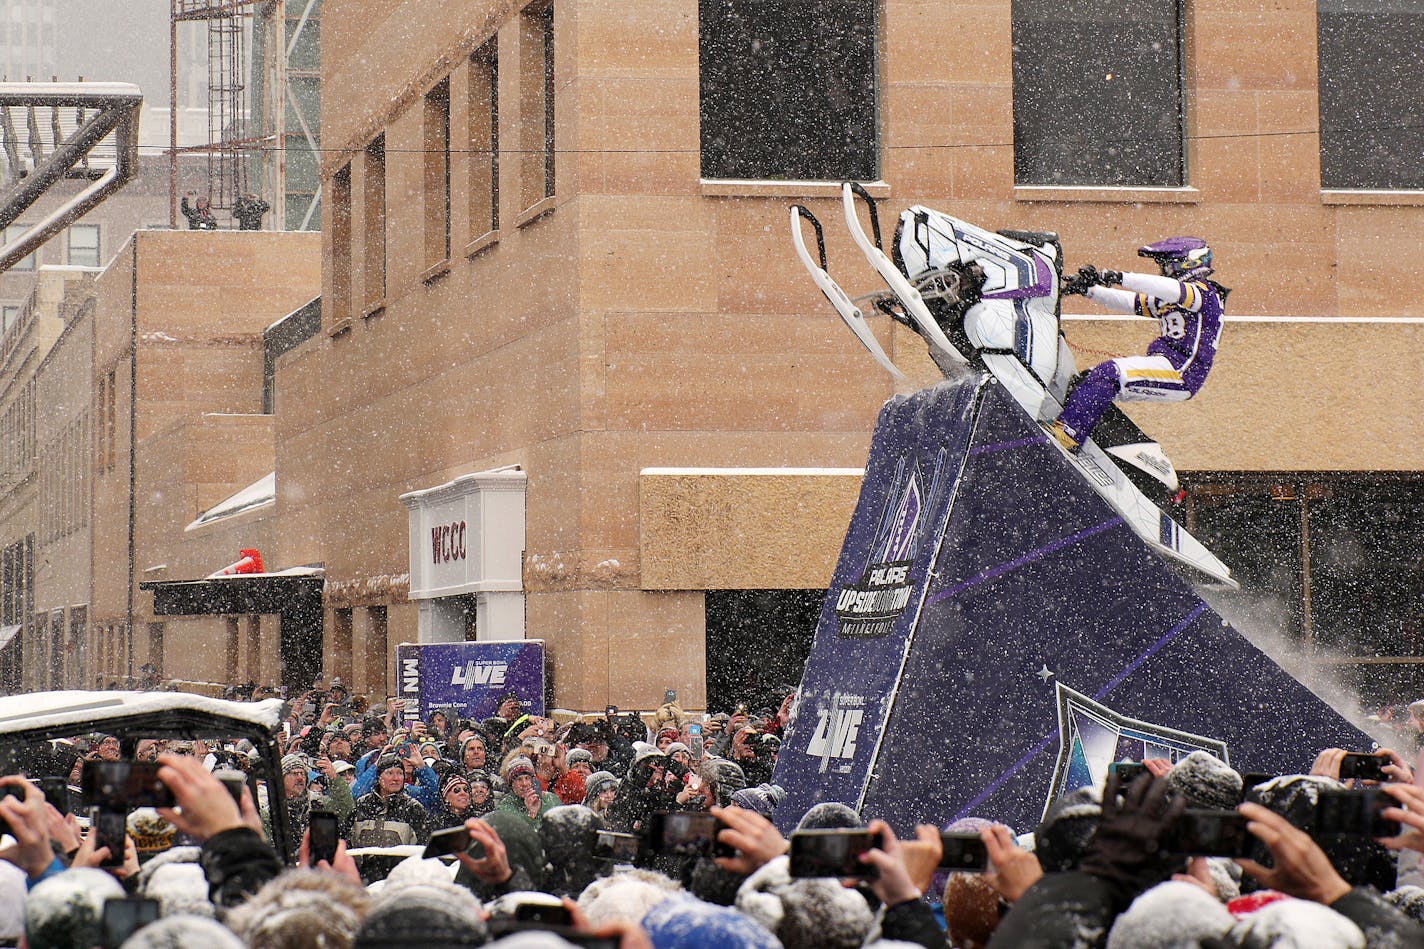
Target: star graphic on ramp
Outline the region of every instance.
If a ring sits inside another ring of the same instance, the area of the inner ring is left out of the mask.
[[[1050,678],[1054,677],[1055,673],[1049,670],[1045,663],[1035,675],[1046,685]]]

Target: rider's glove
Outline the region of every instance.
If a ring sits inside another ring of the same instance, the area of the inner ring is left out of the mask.
[[[1102,285],[1106,286],[1121,285],[1123,278],[1122,272],[1111,270],[1104,270],[1097,273],[1098,282]]]
[[[1084,295],[1090,285],[1084,282],[1080,276],[1076,275],[1071,275],[1063,278],[1060,288],[1060,296],[1079,295]]]

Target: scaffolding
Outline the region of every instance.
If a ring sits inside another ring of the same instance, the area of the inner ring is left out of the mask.
[[[171,0],[170,67],[170,226],[177,226],[177,170],[179,153],[200,152],[206,155],[210,207],[230,211],[238,198],[256,192],[271,206],[273,226],[286,230],[319,227],[317,171],[319,124],[318,29],[320,0]],[[179,23],[200,21],[206,25],[207,63],[207,143],[180,148],[178,142]]]

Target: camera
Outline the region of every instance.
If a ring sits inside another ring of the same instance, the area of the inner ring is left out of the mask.
[[[484,847],[477,841],[472,841],[467,828],[461,825],[432,833],[423,854],[423,858],[428,858],[465,853],[475,859],[483,859],[486,855]]]
[[[1263,859],[1265,855],[1264,845],[1247,830],[1247,817],[1233,810],[1189,809],[1182,813],[1168,830],[1162,841],[1163,849],[1170,853],[1198,856]]]
[[[790,837],[790,873],[791,877],[827,877],[873,879],[878,878],[878,869],[872,864],[861,863],[860,855],[882,845],[881,835],[860,829],[836,828],[793,832]]]
[[[621,833],[610,831],[599,831],[594,844],[593,856],[598,859],[610,860],[616,864],[634,864],[638,858],[641,842],[639,837],[633,834]]]
[[[650,847],[656,852],[686,857],[729,857],[735,855],[735,848],[717,841],[717,833],[727,826],[712,814],[697,812],[657,812],[652,815],[650,823]]]
[[[122,810],[146,807],[173,807],[175,803],[172,793],[156,776],[160,766],[157,762],[141,762],[86,760],[81,775],[81,790],[85,801],[92,806],[113,810]]]
[[[1391,762],[1387,756],[1364,753],[1347,753],[1342,758],[1339,768],[1339,777],[1342,781],[1350,779],[1384,782],[1390,780],[1383,768]]]
[[[1401,834],[1400,822],[1381,817],[1381,812],[1386,808],[1398,806],[1393,798],[1376,788],[1355,790],[1323,790],[1318,796],[1314,819],[1314,831],[1318,834],[1333,834],[1378,837],[1391,837]]]
[[[979,873],[987,870],[989,862],[987,847],[978,833],[970,832],[941,832],[942,853],[939,868],[953,871]]]

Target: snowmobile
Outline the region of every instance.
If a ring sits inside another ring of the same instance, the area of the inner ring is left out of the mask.
[[[888,288],[852,300],[829,274],[822,225],[804,205],[790,206],[790,225],[796,253],[820,290],[869,354],[899,382],[905,378],[881,347],[866,319],[866,309],[882,313],[912,329],[927,342],[930,356],[946,376],[972,371],[989,372],[1041,428],[1057,417],[1076,377],[1075,360],[1061,331],[1062,247],[1055,233],[1006,230],[995,233],[918,204],[899,214],[889,256],[884,250],[876,202],[860,184],[849,181],[842,186],[842,209],[852,239]],[[1170,561],[1190,568],[1209,583],[1236,588],[1228,567],[1177,523],[1168,510],[1181,494],[1176,471],[1160,447],[1113,404],[1078,453],[1070,453],[1047,434],[1045,438],[1150,547]],[[812,224],[819,258],[810,256],[802,222]],[[868,206],[871,235],[861,226],[857,197]]]

